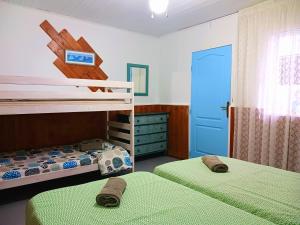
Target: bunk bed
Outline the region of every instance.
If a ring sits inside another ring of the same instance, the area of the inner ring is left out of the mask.
[[[110,81],[79,79],[56,78],[17,76],[0,76],[0,115],[36,114],[49,113],[95,112],[98,111],[106,111],[106,140],[114,145],[119,146],[129,152],[130,157],[132,164],[132,170],[134,170],[134,93],[132,82]],[[32,176],[25,176],[19,179],[6,180],[0,179],[0,190],[39,182],[93,171],[98,170],[98,163],[71,168],[72,166],[68,168],[49,173],[39,173]],[[130,123],[123,123],[115,121],[111,121],[109,115],[110,111],[125,111],[130,111]],[[101,88],[102,91],[91,92],[87,87],[94,87]],[[75,146],[61,146],[72,151],[76,151]],[[6,150],[0,149],[0,153]]]

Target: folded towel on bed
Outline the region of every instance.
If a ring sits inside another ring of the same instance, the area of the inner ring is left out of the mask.
[[[212,171],[218,173],[224,173],[228,171],[228,166],[224,163],[216,156],[206,156],[202,157],[202,162]]]
[[[102,189],[100,193],[96,196],[96,200],[97,204],[106,207],[114,207],[119,206],[122,195],[125,189],[127,184],[125,180],[121,178],[117,177],[111,177],[113,178],[109,178],[107,182]]]

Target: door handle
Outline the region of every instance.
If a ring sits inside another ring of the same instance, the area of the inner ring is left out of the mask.
[[[222,106],[220,107],[222,110],[226,110],[226,115],[228,119],[229,113],[230,102],[228,101],[227,100],[226,106]]]

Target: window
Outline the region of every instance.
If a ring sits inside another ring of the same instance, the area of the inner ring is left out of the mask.
[[[271,40],[269,43],[267,55],[267,63],[262,71],[265,75],[260,85],[260,89],[259,98],[260,106],[267,114],[284,115],[300,116],[300,31],[294,31],[275,36]]]
[[[287,56],[281,56],[280,61],[280,84],[283,85],[300,85],[300,55],[289,55]]]

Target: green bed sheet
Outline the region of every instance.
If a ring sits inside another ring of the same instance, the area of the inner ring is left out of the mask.
[[[162,165],[155,168],[154,173],[162,177],[183,185],[212,197],[231,205],[278,224],[283,224],[300,225],[300,174],[260,165],[226,157],[219,158],[229,166],[229,173],[212,173],[202,162],[201,157],[192,159],[173,162]]]
[[[213,225],[224,224],[228,225],[232,224],[236,225],[241,224],[262,225],[273,224],[273,223],[231,206],[205,195],[150,173],[144,172],[136,172],[122,177],[127,181],[127,187],[122,199],[120,206],[116,208],[104,208],[95,204],[95,197],[107,180],[98,181],[76,186],[68,187],[54,190],[42,193],[36,196],[29,201],[26,212],[26,224],[29,225],[120,225],[141,225],[145,224],[158,225]]]

